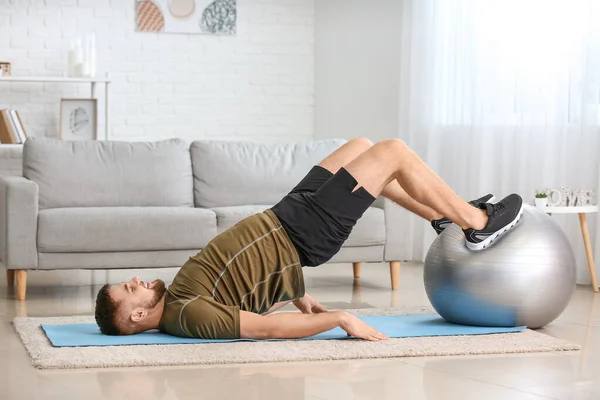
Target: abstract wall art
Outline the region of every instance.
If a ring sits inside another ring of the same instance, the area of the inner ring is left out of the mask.
[[[137,31],[144,32],[187,33],[218,35],[235,35],[237,23],[237,7],[236,0],[136,0],[136,25]]]

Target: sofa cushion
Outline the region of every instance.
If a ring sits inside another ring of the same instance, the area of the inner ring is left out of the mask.
[[[210,208],[228,206],[275,204],[297,184],[306,175],[313,165],[317,164],[324,158],[343,144],[345,140],[326,140],[292,144],[274,144],[242,142],[210,141],[194,141],[191,145],[191,153],[194,175],[194,196],[196,206]]]
[[[40,211],[38,222],[38,252],[81,252],[144,251],[191,249],[203,248],[216,234],[216,214],[208,209],[185,207],[88,207],[84,208],[68,208],[48,209]]]
[[[345,243],[343,247],[355,247],[379,245],[385,243],[385,223],[384,212],[382,209],[370,206],[359,220],[353,229],[351,234]]]
[[[343,247],[356,247],[382,245],[385,243],[385,228],[384,211],[376,207],[370,207],[363,215],[363,217],[358,221],[351,234],[345,243]],[[231,227],[246,217],[261,212],[270,207],[266,205],[253,205],[247,206],[219,207],[210,209],[216,214],[218,223],[217,228],[219,233]]]
[[[230,228],[243,219],[247,217],[264,211],[273,206],[267,205],[250,205],[248,206],[217,207],[210,209],[216,214],[217,220],[217,231],[220,233]]]
[[[193,182],[189,147],[184,141],[177,139],[153,142],[83,141],[66,141],[43,138],[30,138],[24,143],[23,158],[23,175],[39,185],[39,208],[123,206],[127,207],[144,206],[193,206]]]

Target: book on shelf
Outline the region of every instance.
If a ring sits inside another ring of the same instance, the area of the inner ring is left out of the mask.
[[[21,144],[25,142],[27,135],[19,115],[17,111],[13,109],[4,109],[0,111],[0,142],[3,144]]]
[[[17,128],[17,132],[20,139],[20,143],[24,143],[26,139],[26,136],[24,128],[21,120],[16,110],[12,109],[14,110],[11,110],[11,114],[13,117],[13,119]]]
[[[7,143],[16,143],[16,139],[12,134],[12,129],[8,115],[5,110],[0,110],[0,142],[4,144]]]

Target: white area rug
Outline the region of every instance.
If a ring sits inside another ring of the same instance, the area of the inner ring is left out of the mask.
[[[40,326],[44,323],[94,323],[93,316],[75,317],[15,318],[13,324],[28,352],[33,366],[42,369],[95,368],[110,367],[153,366],[281,362],[403,357],[410,356],[435,356],[569,351],[581,349],[578,345],[530,330],[517,333],[482,335],[400,338],[377,342],[353,340],[294,341],[282,342],[243,342],[220,344],[148,345],[126,346],[53,348]],[[356,315],[403,315],[433,313],[432,309],[423,307],[408,309],[370,309],[348,310]]]

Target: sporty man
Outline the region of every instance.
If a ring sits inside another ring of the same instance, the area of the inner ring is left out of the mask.
[[[96,320],[102,333],[113,335],[134,334],[153,329],[177,336],[216,339],[250,338],[255,339],[282,338],[302,338],[340,327],[353,337],[369,340],[381,340],[387,337],[347,312],[327,310],[305,292],[302,267],[321,265],[331,259],[340,249],[358,220],[378,196],[382,195],[431,222],[438,234],[452,221],[463,229],[467,247],[474,251],[483,250],[517,223],[522,213],[522,198],[515,193],[496,203],[490,203],[491,194],[468,203],[455,193],[400,140],[385,140],[373,145],[368,139],[355,139],[345,144],[312,169],[300,183],[276,205],[265,211],[246,218],[213,239],[201,252],[186,261],[167,290],[164,281],[143,282],[136,278],[113,286],[105,285],[98,294],[96,304]],[[291,302],[299,309],[301,313],[271,313]]]

